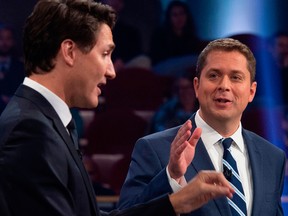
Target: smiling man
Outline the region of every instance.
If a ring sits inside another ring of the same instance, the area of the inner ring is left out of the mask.
[[[222,198],[211,200],[205,205],[188,215],[195,216],[203,215],[224,216],[239,215],[283,216],[281,201],[286,157],[284,152],[269,142],[254,133],[244,129],[241,124],[242,113],[255,96],[257,84],[255,80],[256,62],[252,53],[247,46],[236,40],[225,38],[210,42],[200,55],[197,64],[197,75],[194,79],[194,89],[200,105],[198,111],[190,117],[194,132],[202,128],[202,134],[196,146],[180,144],[172,141],[180,126],[147,136],[138,140],[135,146],[129,171],[120,195],[120,208],[125,208],[138,203],[150,200],[162,194],[178,190],[199,172],[206,169],[224,172],[225,176],[236,191],[232,199]]]

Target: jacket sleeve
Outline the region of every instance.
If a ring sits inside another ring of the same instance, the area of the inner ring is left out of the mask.
[[[164,195],[164,196],[159,197],[148,202],[143,204],[134,205],[133,207],[123,210],[116,210],[109,213],[104,213],[102,212],[101,216],[157,216],[161,215],[170,216],[176,216],[175,212],[173,208],[169,199],[168,195]]]
[[[169,157],[170,147],[161,149],[161,156],[159,151],[154,148],[155,146],[151,144],[149,139],[141,138],[136,143],[132,155],[131,163],[128,172],[127,176],[121,191],[119,203],[119,208],[122,209],[133,206],[133,205],[146,202],[164,194],[173,193],[170,185],[168,179],[166,172],[166,168],[168,161],[162,157]]]

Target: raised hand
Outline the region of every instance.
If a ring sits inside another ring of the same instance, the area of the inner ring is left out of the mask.
[[[193,160],[195,152],[195,148],[198,141],[200,137],[202,132],[202,128],[196,128],[191,136],[191,132],[192,126],[191,120],[187,120],[181,127],[178,132],[171,145],[170,156],[168,165],[168,169],[170,176],[174,179],[179,183],[179,182],[181,178],[186,172],[187,168]]]

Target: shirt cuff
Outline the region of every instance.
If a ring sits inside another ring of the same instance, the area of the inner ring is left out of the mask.
[[[168,180],[169,183],[171,187],[173,192],[177,192],[178,191],[186,185],[187,185],[187,182],[184,176],[181,177],[180,182],[179,184],[175,179],[171,178],[171,177],[168,170],[168,165],[166,168],[166,172]]]

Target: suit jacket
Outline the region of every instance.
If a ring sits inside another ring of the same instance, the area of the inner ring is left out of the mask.
[[[180,126],[141,138],[137,141],[132,154],[132,158],[129,170],[120,195],[119,208],[126,208],[137,203],[147,201],[162,194],[168,193],[172,192],[166,173],[166,167],[168,163],[170,152],[170,146]],[[253,184],[253,200],[252,215],[258,216],[259,215],[264,216],[283,215],[283,211],[281,203],[281,198],[283,187],[285,162],[286,158],[284,152],[254,133],[243,129],[242,133],[248,150],[249,158],[252,172]],[[201,138],[196,147],[195,156],[185,175],[187,182],[195,176],[201,170],[213,170],[215,169]],[[225,216],[232,215],[229,211],[229,207],[226,197],[210,201],[202,207],[197,210],[190,213],[191,216],[202,215]],[[195,126],[195,114],[190,118]]]
[[[140,205],[128,210],[120,212],[116,211],[107,214],[99,212],[90,180],[88,175],[67,131],[56,112],[47,100],[39,93],[27,86],[21,85],[0,117],[0,216],[18,216],[22,215],[37,216],[74,216],[117,215],[175,215],[174,211],[167,195],[160,198],[147,204]]]

